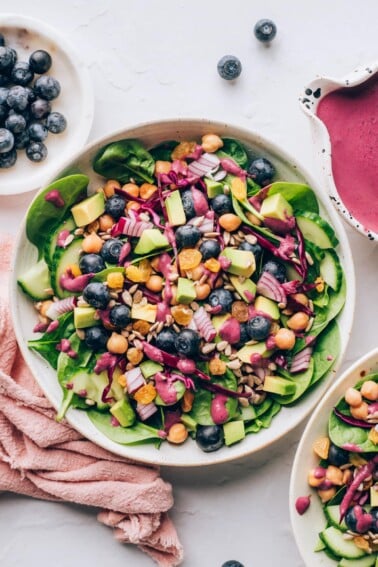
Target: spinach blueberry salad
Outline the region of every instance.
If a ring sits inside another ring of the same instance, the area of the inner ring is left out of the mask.
[[[344,396],[333,409],[328,421],[328,436],[317,439],[313,448],[320,461],[318,466],[308,472],[308,484],[315,489],[322,503],[325,525],[315,550],[324,552],[338,563],[339,567],[376,567],[378,560],[378,372],[367,376],[354,387],[347,389]],[[309,497],[300,497],[296,503],[298,513],[304,513],[310,504]]]
[[[77,173],[57,180],[39,194],[30,207],[26,222],[27,239],[38,248],[39,260],[17,280],[20,287],[33,301],[39,318],[34,330],[39,336],[29,341],[29,347],[47,360],[55,370],[64,395],[58,419],[71,407],[86,411],[91,421],[106,436],[119,444],[160,443],[165,440],[178,445],[191,436],[202,450],[208,453],[233,444],[270,426],[273,418],[283,406],[294,404],[328,373],[339,353],[339,330],[335,320],[345,301],[346,282],[335,247],[339,244],[333,228],[320,216],[316,196],[308,185],[278,180],[274,165],[263,156],[251,155],[240,141],[208,133],[197,141],[166,141],[148,151],[138,140],[123,139],[104,146],[93,159],[93,170],[105,179],[93,195],[87,196],[88,176]]]

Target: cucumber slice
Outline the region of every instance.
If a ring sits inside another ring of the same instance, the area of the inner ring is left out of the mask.
[[[60,277],[65,273],[68,266],[79,263],[79,258],[82,251],[82,238],[74,240],[66,249],[57,249],[55,252],[52,263],[51,283],[56,295],[60,298],[64,298],[75,294],[75,293],[63,289],[60,285]],[[76,295],[80,295],[79,291]]]
[[[350,559],[357,559],[363,557],[365,554],[365,552],[354,544],[352,540],[348,540],[344,539],[343,532],[333,526],[330,526],[321,532],[320,536],[323,541],[332,553],[341,558]]]
[[[30,297],[34,300],[38,301],[47,299],[53,295],[53,292],[51,286],[50,274],[49,269],[45,261],[42,259],[35,264],[21,277],[17,281],[22,290]]]
[[[317,541],[313,551],[315,552],[319,552],[324,550],[326,547],[323,541],[322,541],[319,536],[318,541]]]
[[[342,281],[343,273],[339,260],[338,256],[333,249],[329,249],[324,252],[324,256],[320,263],[320,274],[326,283],[336,292],[338,292],[341,286]]]
[[[300,212],[296,214],[296,219],[299,227],[305,239],[306,239],[323,249],[333,248],[338,245],[338,240],[332,227],[323,219],[315,213],[306,211],[304,212]]]
[[[370,555],[366,555],[366,556],[359,559],[355,559],[351,560],[350,559],[342,558],[340,562],[338,563],[338,567],[375,567],[377,558],[377,554],[374,554]]]
[[[324,508],[324,512],[329,524],[344,532],[348,529],[346,525],[344,520],[340,523],[339,524],[340,514],[340,510],[339,505],[329,505]]]
[[[66,230],[71,232],[76,229],[76,225],[72,217],[62,222],[55,231],[50,239],[47,244],[44,253],[45,260],[48,265],[51,265],[56,248],[57,244],[58,237],[61,231]]]

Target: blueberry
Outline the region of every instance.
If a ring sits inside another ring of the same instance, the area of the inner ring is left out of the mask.
[[[236,560],[228,560],[221,566],[224,567],[244,567],[243,564]]]
[[[32,87],[26,86],[25,88],[27,92],[28,98],[29,103],[31,103],[35,101],[36,99],[36,95]]]
[[[51,111],[51,106],[49,102],[45,100],[40,98],[36,98],[31,104],[30,109],[30,113],[32,117],[38,120],[39,119],[45,118]]]
[[[5,39],[3,34],[1,32],[0,35],[0,46],[4,46],[5,44]]]
[[[268,260],[262,267],[262,272],[266,271],[267,272],[274,276],[280,283],[284,283],[286,279],[286,270],[285,266],[276,260]]]
[[[116,305],[110,310],[109,317],[111,323],[117,327],[122,328],[126,327],[131,321],[130,314],[130,308],[125,305]]]
[[[106,330],[102,327],[97,326],[93,326],[86,329],[85,334],[85,342],[88,347],[94,351],[98,351],[104,349],[105,349],[109,336]]]
[[[28,98],[28,92],[26,88],[19,85],[17,85],[10,88],[7,99],[7,103],[10,107],[16,111],[21,111],[25,110],[29,103]]]
[[[233,212],[232,202],[231,198],[227,195],[223,194],[220,194],[213,198],[211,202],[211,208],[213,209],[216,214],[220,215],[220,216],[224,214]]]
[[[219,61],[217,65],[217,69],[220,77],[226,80],[233,80],[239,77],[242,70],[242,66],[240,60],[236,57],[232,55],[224,55]]]
[[[171,328],[164,328],[156,337],[156,344],[157,348],[167,352],[176,352],[175,344],[175,340],[178,334]]]
[[[328,460],[330,464],[339,467],[349,462],[349,452],[331,443],[330,446],[328,454]]]
[[[33,72],[31,71],[28,63],[24,62],[17,62],[14,66],[11,72],[11,79],[15,85],[20,85],[25,86],[29,84],[33,80],[34,76]]]
[[[175,237],[178,248],[191,247],[195,246],[200,239],[201,238],[201,234],[200,230],[196,227],[188,224],[178,227],[175,233]]]
[[[43,142],[47,137],[48,133],[48,131],[44,125],[40,123],[36,122],[32,122],[28,127],[28,133],[31,140],[39,142]]]
[[[221,247],[218,241],[214,240],[210,239],[212,240],[207,240],[202,243],[199,249],[202,255],[202,260],[204,261],[210,258],[217,258],[219,255],[221,251]]]
[[[205,452],[212,452],[218,450],[223,446],[224,442],[224,438],[223,427],[219,425],[207,425],[203,426],[199,425],[198,424],[196,432],[196,441],[199,447]]]
[[[249,320],[246,324],[247,324],[247,331],[250,339],[261,341],[265,340],[268,336],[270,331],[271,325],[271,320],[262,316],[258,315]]]
[[[175,339],[175,348],[177,352],[183,356],[190,358],[194,358],[199,355],[200,335],[195,331],[187,328],[182,330],[178,334]]]
[[[263,251],[262,247],[257,243],[256,244],[252,244],[246,241],[243,241],[239,246],[239,250],[249,251],[253,253],[255,257],[255,260],[258,261]]]
[[[32,71],[38,74],[46,73],[50,68],[52,64],[52,59],[49,53],[44,50],[37,50],[30,55],[29,62],[30,67]]]
[[[371,528],[370,528],[373,533],[378,533],[378,507],[375,507],[371,508],[369,513],[371,514],[372,518],[372,523],[373,521]]]
[[[61,89],[60,84],[54,77],[47,75],[43,75],[37,79],[34,84],[34,90],[37,96],[45,99],[50,101],[58,97]]]
[[[371,523],[365,522],[362,523],[357,520],[364,515],[366,515],[366,511],[358,505],[356,505],[349,508],[346,513],[344,520],[349,530],[350,530],[356,533],[366,533],[370,528]]]
[[[5,104],[0,104],[0,127],[2,124],[3,126],[6,118],[7,118],[9,111],[9,107]]]
[[[41,142],[33,141],[27,146],[26,151],[26,155],[31,161],[36,162],[40,162],[44,160],[47,156],[47,147]]]
[[[26,122],[25,117],[20,114],[14,113],[9,115],[5,122],[5,127],[9,130],[14,134],[17,134],[25,130],[26,126]]]
[[[187,189],[181,193],[181,199],[187,221],[188,220],[195,217],[196,215],[193,198],[192,193],[190,189]]]
[[[89,253],[84,255],[80,258],[79,265],[81,272],[85,274],[92,273],[98,273],[106,268],[105,264],[101,256],[93,253]]]
[[[232,293],[230,291],[223,288],[219,288],[212,291],[209,296],[207,300],[211,307],[216,307],[220,306],[221,308],[217,313],[217,315],[225,313],[230,312],[232,307],[232,304],[234,300]]]
[[[248,169],[248,171],[251,176],[256,183],[261,186],[264,186],[270,183],[275,174],[275,169],[273,165],[270,161],[265,158],[261,157],[253,160]]]
[[[257,39],[262,42],[268,42],[274,39],[277,32],[277,28],[275,24],[272,20],[268,19],[260,19],[255,25],[254,30],[254,34]]]
[[[4,46],[0,46],[0,72],[6,75],[10,73],[17,59],[17,55],[15,51],[11,48]]]
[[[5,87],[0,87],[0,104],[6,104],[7,98],[9,93],[9,89]]]
[[[108,239],[103,245],[100,254],[104,261],[113,264],[117,264],[119,260],[120,255],[123,244],[122,240],[114,239]]]
[[[17,149],[24,149],[29,145],[30,141],[29,135],[28,134],[26,130],[24,130],[18,134],[17,133],[14,137],[15,142],[13,146]]]
[[[17,159],[17,153],[15,148],[14,148],[8,152],[0,153],[0,168],[3,169],[12,167],[15,163]]]
[[[246,342],[250,340],[250,337],[248,331],[247,323],[240,323],[240,339],[239,343],[240,345],[244,345]]]
[[[107,306],[110,299],[110,295],[108,290],[106,286],[102,283],[98,282],[94,282],[88,284],[84,289],[83,293],[83,297],[86,302],[92,306],[97,309],[106,309]]]
[[[6,87],[10,84],[10,80],[8,76],[2,73],[0,73],[0,87]]]
[[[66,119],[65,118],[62,113],[57,112],[53,112],[48,115],[46,122],[47,129],[51,132],[55,134],[57,134],[61,133],[66,129],[67,123]]]
[[[8,152],[13,149],[14,143],[14,137],[12,133],[9,129],[5,128],[0,128],[0,153],[4,153]]]
[[[116,221],[125,214],[125,209],[126,203],[125,199],[121,196],[116,194],[107,199],[105,205],[105,209],[106,213],[113,217]]]

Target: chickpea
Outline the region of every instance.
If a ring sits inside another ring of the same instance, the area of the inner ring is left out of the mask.
[[[93,253],[97,254],[101,250],[104,243],[104,241],[95,233],[97,232],[91,232],[90,234],[85,237],[82,243],[82,247],[84,252],[89,253]]]
[[[187,438],[188,436],[188,431],[183,423],[174,423],[170,428],[168,434],[167,439],[170,443],[179,444],[183,443]]]
[[[106,231],[112,227],[115,221],[114,220],[110,215],[106,214],[103,214],[99,219],[99,227],[101,231]]]
[[[305,294],[301,293],[296,293],[291,296],[296,302],[301,304],[302,305],[307,306],[309,302],[308,298]]]
[[[209,153],[213,153],[215,152],[223,146],[223,142],[221,138],[217,135],[213,134],[207,134],[202,137],[202,144],[201,144],[204,151]]]
[[[155,163],[155,169],[154,171],[155,175],[162,174],[166,174],[170,172],[171,168],[171,162],[168,161],[158,160]]]
[[[123,335],[113,332],[111,336],[108,340],[107,343],[107,347],[108,351],[114,354],[122,354],[126,352],[128,347],[128,341]]]
[[[187,272],[187,276],[191,279],[195,281],[199,280],[202,277],[203,273],[203,266],[204,265],[200,264],[199,265],[191,270],[188,270]]]
[[[333,498],[334,497],[336,493],[336,488],[334,487],[330,487],[332,488],[321,490],[323,489],[318,489],[318,494],[322,502],[323,503],[327,502]]]
[[[137,365],[142,361],[143,357],[143,351],[138,349],[134,347],[127,349],[127,353],[126,355],[129,362],[136,366]]]
[[[228,232],[232,232],[236,230],[240,227],[242,220],[236,215],[232,213],[228,213],[221,215],[219,218],[219,223],[222,228]]]
[[[163,281],[164,281],[162,277],[158,275],[151,275],[149,279],[147,281],[145,285],[146,285],[147,289],[154,292],[159,292],[162,290],[163,286]]]
[[[194,400],[194,394],[191,390],[186,390],[183,397],[181,405],[182,411],[185,413],[190,412],[192,408]]]
[[[353,475],[351,469],[344,469],[343,472],[342,484],[345,485],[349,484],[352,479]]]
[[[105,196],[108,198],[114,195],[115,191],[115,189],[120,189],[121,186],[119,182],[115,180],[108,180],[105,185],[103,189]]]
[[[368,405],[366,402],[362,402],[359,406],[355,407],[356,406],[351,406],[350,409],[351,414],[354,418],[359,419],[365,420],[368,416]]]
[[[210,285],[206,283],[202,284],[200,284],[195,287],[196,295],[197,300],[202,300],[206,299],[209,295],[211,291]]]
[[[305,330],[309,322],[309,316],[305,313],[300,311],[300,312],[295,313],[287,322],[287,326],[291,329],[295,331],[301,331]]]
[[[362,396],[360,392],[354,388],[350,387],[346,391],[344,396],[345,400],[349,406],[356,407],[360,406],[362,402]]]
[[[128,201],[126,205],[126,209],[127,211],[132,210],[139,210],[140,208],[140,204],[138,202],[134,201],[130,200],[132,201]]]
[[[49,300],[47,300],[42,302],[39,311],[40,315],[41,315],[44,317],[48,316],[46,315],[49,308],[53,305],[53,301]]]
[[[371,380],[370,380],[363,382],[361,389],[361,393],[363,397],[371,401],[377,401],[378,399],[378,383],[375,382]]]
[[[333,465],[329,465],[326,470],[326,479],[330,481],[333,485],[340,486],[343,484],[343,471],[339,468]]]
[[[143,183],[140,188],[140,196],[141,198],[146,200],[150,198],[157,190],[157,186],[147,183]]]
[[[294,347],[296,338],[295,334],[292,330],[284,328],[280,328],[277,332],[274,337],[277,348],[281,350],[290,350]]]
[[[210,360],[209,365],[209,370],[211,374],[216,375],[222,375],[226,372],[227,366],[226,368],[226,363],[218,358],[219,357],[215,357]]]
[[[138,186],[134,183],[127,183],[122,186],[122,191],[126,192],[129,196],[134,197],[139,197],[140,190]]]
[[[314,487],[318,487],[324,482],[325,478],[325,476],[315,475],[315,469],[309,471],[307,479],[309,486]]]

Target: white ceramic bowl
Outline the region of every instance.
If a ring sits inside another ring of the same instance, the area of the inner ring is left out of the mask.
[[[0,195],[8,195],[17,194],[39,189],[44,181],[62,167],[68,158],[73,155],[86,143],[93,120],[94,108],[94,100],[91,79],[88,71],[77,52],[58,31],[46,24],[36,19],[15,14],[0,14],[0,31],[4,35],[7,45],[16,49],[19,61],[27,61],[31,53],[38,49],[44,49],[51,54],[53,62],[48,74],[56,78],[61,84],[61,92],[58,98],[52,101],[52,110],[60,112],[67,118],[67,128],[62,134],[49,134],[45,143],[48,150],[48,156],[43,162],[33,163],[27,158],[24,150],[18,151],[18,158],[16,163],[13,167],[6,169],[0,169]]]
[[[336,186],[332,170],[332,155],[330,138],[326,126],[318,117],[316,113],[319,104],[323,98],[333,91],[343,88],[352,88],[362,84],[372,78],[378,71],[378,60],[370,64],[361,66],[339,79],[324,76],[320,76],[307,85],[299,99],[301,108],[310,120],[314,145],[318,159],[321,165],[323,176],[322,180],[333,204],[345,220],[354,228],[370,240],[378,241],[378,233],[364,227],[360,220],[353,216],[344,204]],[[378,198],[372,206],[378,208]]]
[[[246,130],[225,124],[199,119],[176,119],[144,124],[123,130],[94,143],[78,153],[62,171],[56,172],[55,179],[68,171],[78,170],[90,175],[90,189],[95,190],[101,183],[102,179],[92,172],[90,163],[93,157],[102,146],[116,140],[124,138],[137,138],[148,148],[166,140],[200,139],[202,134],[210,132],[239,139],[259,155],[264,155],[274,163],[282,179],[297,182],[305,181],[316,191],[321,207],[321,214],[332,223],[340,240],[339,252],[346,276],[348,287],[346,305],[339,319],[341,336],[341,349],[339,358],[334,368],[325,380],[318,385],[311,394],[291,408],[283,408],[273,421],[271,427],[260,432],[256,435],[249,435],[240,443],[212,453],[203,453],[191,439],[181,447],[173,446],[166,443],[158,450],[151,446],[122,446],[108,440],[93,426],[84,412],[71,409],[67,414],[68,421],[85,436],[102,446],[116,453],[143,461],[165,465],[188,466],[197,466],[228,461],[255,452],[278,440],[302,421],[314,407],[333,381],[342,358],[350,335],[354,310],[355,294],[354,270],[350,248],[340,219],[315,182],[295,161],[278,148],[258,135]],[[25,224],[22,224],[18,237],[15,252],[13,280],[11,287],[11,300],[13,317],[17,337],[23,353],[36,379],[54,406],[59,407],[62,394],[54,371],[40,358],[26,347],[26,341],[32,337],[32,329],[35,323],[35,311],[31,303],[18,288],[16,281],[18,276],[36,261],[36,249],[27,239],[25,233]],[[53,180],[45,179],[45,186]]]
[[[329,416],[334,406],[344,394],[347,388],[358,382],[361,378],[369,373],[378,371],[378,347],[358,360],[346,371],[342,375],[330,389],[313,413],[304,431],[297,449],[293,465],[290,483],[289,502],[291,521],[296,542],[303,559],[307,567],[335,567],[336,563],[321,552],[317,553],[313,551],[318,539],[318,533],[324,529],[326,522],[320,500],[315,492],[307,485],[307,472],[318,465],[319,459],[312,450],[313,443],[320,437],[327,435],[328,429],[327,425]],[[304,515],[300,516],[295,510],[295,501],[300,496],[305,496],[312,493],[310,506]]]

